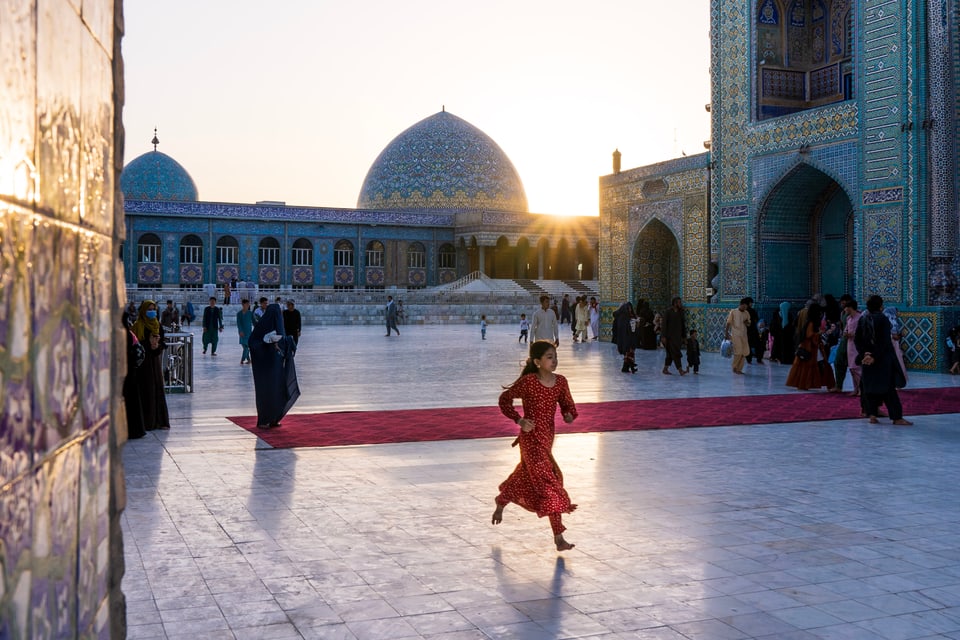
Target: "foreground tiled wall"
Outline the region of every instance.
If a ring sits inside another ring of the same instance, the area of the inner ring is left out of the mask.
[[[119,435],[114,428],[117,341],[122,338],[115,320],[122,275],[116,249],[123,226],[115,188],[121,149],[118,143],[121,78],[119,51],[120,3],[111,0],[0,0],[0,246],[0,638],[123,638],[122,549],[118,521],[123,502],[123,478],[118,456]]]

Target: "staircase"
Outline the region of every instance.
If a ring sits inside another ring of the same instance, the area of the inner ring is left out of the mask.
[[[541,287],[534,281],[530,279],[513,279],[514,282],[525,290],[538,297],[541,295],[550,295],[547,291]]]
[[[576,292],[583,295],[593,296],[597,295],[595,291],[578,280],[563,280],[562,282],[567,286]]]

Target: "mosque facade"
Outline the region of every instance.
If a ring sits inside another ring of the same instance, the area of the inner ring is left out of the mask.
[[[520,176],[507,156],[492,139],[470,123],[444,110],[411,126],[387,145],[368,170],[355,209],[288,206],[280,201],[245,204],[200,201],[196,184],[183,165],[155,148],[131,161],[121,174],[128,248],[123,254],[127,286],[143,289],[170,287],[192,290],[209,283],[254,282],[261,289],[307,292],[317,289],[353,290],[414,289],[444,285],[476,271],[497,279],[596,279],[598,218],[592,217],[561,218],[530,213]]]
[[[911,368],[943,371],[946,331],[958,322],[958,100],[958,4],[953,1],[795,0],[711,1],[711,135],[705,154],[612,174],[601,178],[601,294],[608,303],[643,297],[661,301],[680,294],[707,345],[718,347],[726,309],[747,295],[756,299],[762,318],[784,300],[799,308],[812,294],[851,294],[861,302],[874,293],[899,310],[908,334],[903,343]]]

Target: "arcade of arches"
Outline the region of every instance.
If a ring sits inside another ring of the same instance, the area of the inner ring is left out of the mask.
[[[460,238],[458,247],[466,256],[469,272],[479,271],[492,278],[515,279],[593,280],[597,278],[597,257],[600,249],[583,238],[571,241],[566,238],[559,238],[552,247],[547,237],[532,241],[525,237],[519,238],[513,246],[506,237],[500,236],[492,246],[479,245],[476,237],[472,236],[468,239]]]

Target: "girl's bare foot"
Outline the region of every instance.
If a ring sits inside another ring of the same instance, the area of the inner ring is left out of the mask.
[[[561,534],[555,536],[555,541],[556,547],[558,551],[564,551],[574,549],[575,545],[566,541]]]
[[[492,524],[496,525],[502,523],[502,516],[504,507],[499,505],[498,504],[492,516]]]

